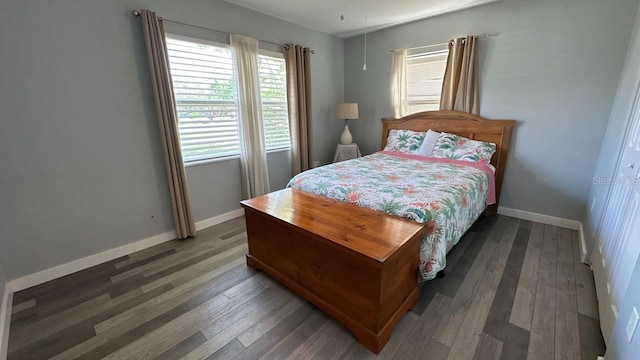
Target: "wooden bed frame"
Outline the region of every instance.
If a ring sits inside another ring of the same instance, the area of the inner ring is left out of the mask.
[[[293,189],[286,189],[241,202],[246,217],[249,251],[246,257],[248,266],[264,271],[292,290],[330,315],[353,332],[359,342],[374,353],[379,353],[390,337],[393,329],[405,313],[415,305],[418,297],[417,273],[419,253],[419,241],[424,225],[404,219]],[[382,150],[386,144],[387,135],[391,129],[408,129],[418,131],[432,130],[452,133],[473,139],[492,142],[498,146],[491,162],[496,168],[496,201],[499,197],[514,120],[488,120],[469,114],[450,111],[416,113],[400,119],[383,119]],[[487,209],[487,213],[496,213],[497,204]]]

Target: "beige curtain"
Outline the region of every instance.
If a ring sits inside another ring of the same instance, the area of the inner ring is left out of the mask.
[[[443,84],[440,105],[440,110],[452,110],[461,111],[478,115],[479,109],[477,95],[476,48],[476,36],[468,36],[465,38],[457,38],[451,41],[448,46],[449,51]]]
[[[242,175],[241,179],[242,183],[243,197],[247,199],[269,193],[269,183],[263,125],[258,66],[258,40],[245,36],[231,34],[230,39],[230,45],[232,50],[234,65],[236,72],[237,95],[239,107],[241,141],[240,152]]]
[[[285,45],[285,55],[287,78],[287,84],[288,104],[292,150],[293,170],[294,175],[309,169],[312,162],[311,145],[311,125],[312,121],[311,114],[311,76],[310,61],[311,49],[296,45]]]
[[[141,10],[140,12],[143,25],[145,39],[147,50],[157,114],[162,142],[174,222],[176,236],[180,239],[196,235],[196,228],[192,213],[184,166],[182,158],[172,84],[171,80],[163,26],[161,19],[153,11]]]
[[[396,118],[400,118],[406,115],[407,111],[407,92],[406,69],[407,49],[401,49],[399,50],[395,50],[393,54],[391,78],[390,106],[392,115]]]

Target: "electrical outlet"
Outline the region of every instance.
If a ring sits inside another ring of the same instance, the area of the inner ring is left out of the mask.
[[[635,306],[634,306],[629,320],[627,325],[626,330],[628,341],[630,343],[632,339],[640,318],[637,310]]]
[[[319,167],[319,162],[318,160],[314,160],[313,163],[313,168],[315,168]]]

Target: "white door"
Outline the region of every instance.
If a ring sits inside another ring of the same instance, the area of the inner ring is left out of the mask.
[[[592,264],[599,304],[601,327],[605,341],[609,342],[610,337],[622,298],[625,294],[640,250],[640,106],[639,93],[636,98],[622,152],[617,168],[615,177],[611,179],[595,179],[610,184],[611,190],[596,239],[596,246],[592,260]]]

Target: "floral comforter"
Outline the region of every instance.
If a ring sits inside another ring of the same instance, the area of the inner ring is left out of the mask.
[[[389,152],[380,152],[365,157],[316,168],[297,175],[289,181],[288,187],[305,191],[416,221],[426,225],[420,249],[419,281],[432,280],[438,272],[446,267],[446,253],[453,247],[486,207],[487,203],[494,202],[493,173],[487,166],[453,160],[429,158]]]

